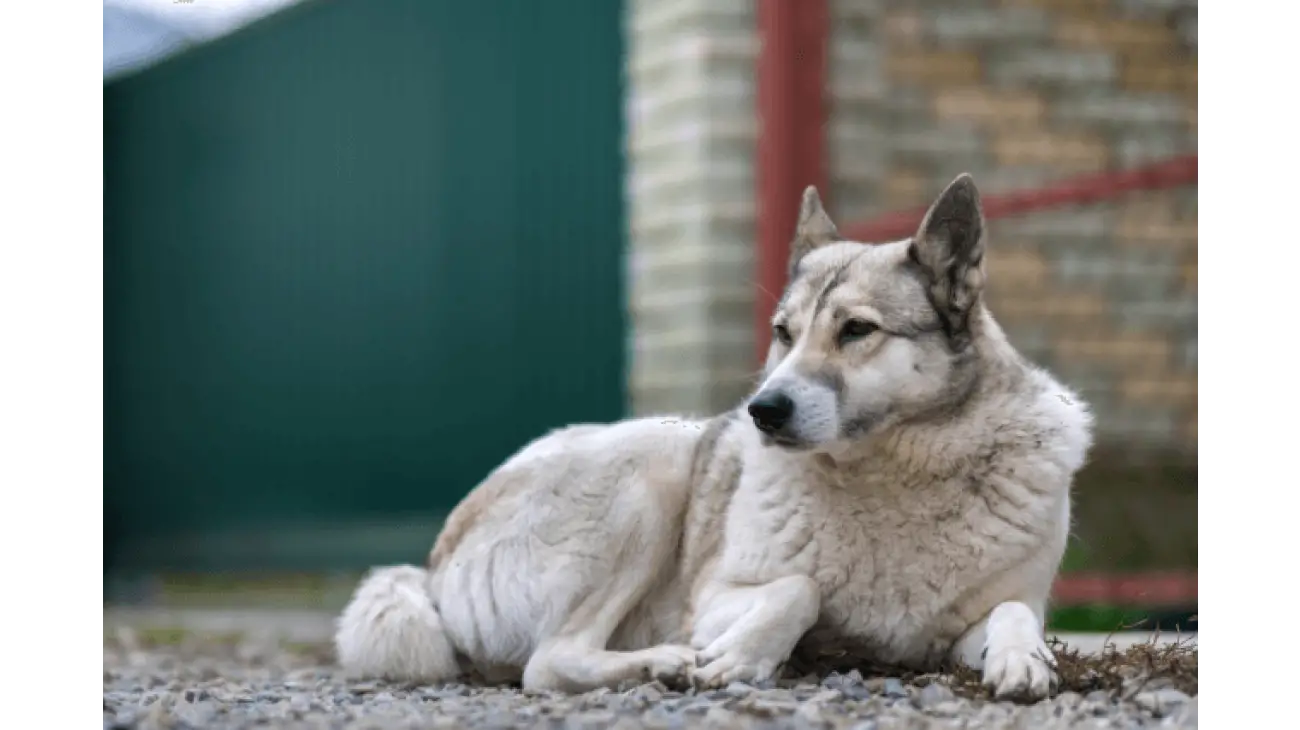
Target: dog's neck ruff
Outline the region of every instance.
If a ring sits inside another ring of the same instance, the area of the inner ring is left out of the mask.
[[[829,476],[859,473],[874,463],[893,471],[933,477],[949,477],[966,470],[1010,445],[1001,441],[1002,434],[1036,429],[1033,424],[1004,423],[1007,414],[1023,412],[1023,407],[1041,396],[1040,389],[1023,387],[1031,368],[1010,346],[999,340],[979,342],[979,369],[969,392],[957,408],[888,425],[878,432],[833,447],[799,454]]]

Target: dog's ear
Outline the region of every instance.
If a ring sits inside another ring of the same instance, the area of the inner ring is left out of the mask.
[[[841,240],[836,227],[825,210],[815,186],[809,185],[803,194],[794,238],[791,245],[789,264],[789,273],[793,276],[796,266],[801,258],[817,247]]]
[[[963,173],[948,185],[927,212],[909,248],[908,257],[922,269],[929,282],[928,294],[950,337],[959,338],[968,334],[969,316],[984,289],[985,275],[983,264],[985,224],[978,191],[973,179],[968,173]]]

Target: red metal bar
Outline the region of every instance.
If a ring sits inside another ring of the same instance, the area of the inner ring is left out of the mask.
[[[809,183],[826,195],[824,136],[825,45],[828,28],[827,0],[758,0],[757,19],[761,45],[757,66],[757,109],[760,128],[757,159],[757,212],[755,338],[759,362],[765,358],[770,336],[770,319],[775,303],[785,285],[787,263],[801,192]]]
[[[991,219],[1023,214],[1057,206],[1085,204],[1109,199],[1134,191],[1162,189],[1197,183],[1197,155],[1187,155],[1133,170],[1088,175],[1070,179],[1045,187],[983,197],[983,205],[986,218]],[[913,236],[926,209],[922,208],[890,213],[874,219],[840,229],[848,239],[868,242],[881,242]]]
[[[1181,573],[1110,574],[1088,573],[1073,573],[1059,576],[1053,587],[1053,601],[1059,605],[1102,604],[1120,606],[1183,606],[1196,604],[1198,592],[1197,574],[1193,572]]]

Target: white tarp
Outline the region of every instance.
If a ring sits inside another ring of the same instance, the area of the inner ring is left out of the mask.
[[[104,79],[112,77],[153,64],[187,46],[227,34],[250,22],[301,0],[104,0]]]

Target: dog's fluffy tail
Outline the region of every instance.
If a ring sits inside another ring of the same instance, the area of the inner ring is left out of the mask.
[[[338,659],[343,669],[353,675],[402,681],[439,682],[456,677],[460,672],[453,647],[429,591],[431,574],[426,569],[412,566],[393,566],[374,569],[362,580],[337,623],[335,646]]]

